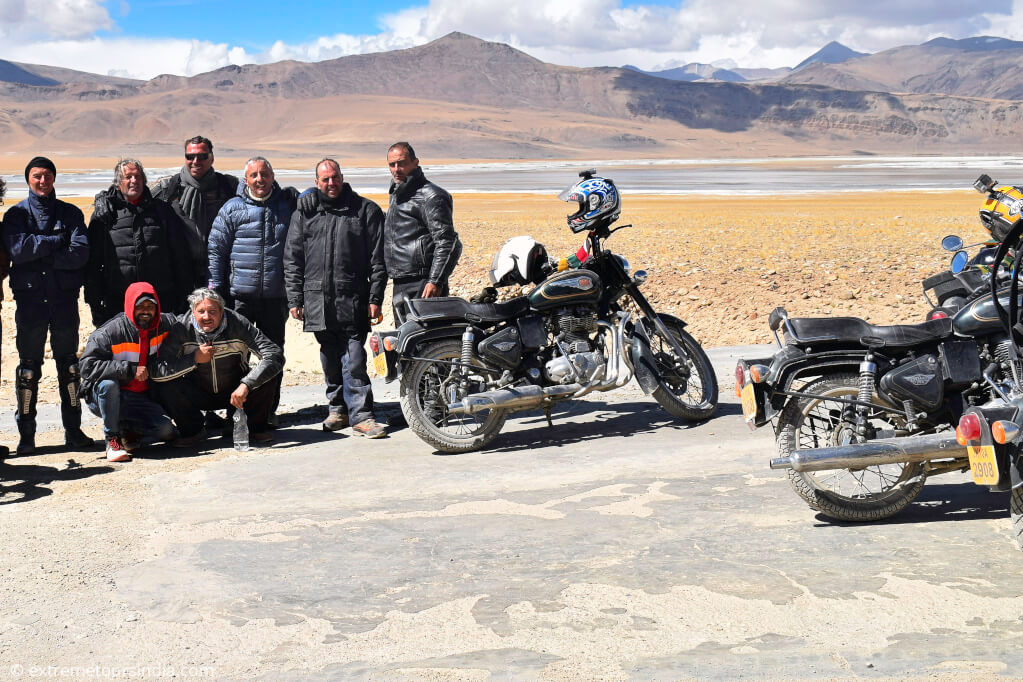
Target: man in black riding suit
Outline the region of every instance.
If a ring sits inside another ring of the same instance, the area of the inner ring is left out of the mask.
[[[95,443],[81,431],[80,375],[77,356],[79,327],[78,299],[89,255],[88,237],[82,211],[73,205],[56,198],[54,187],[56,169],[52,161],[44,157],[35,157],[25,167],[25,177],[30,189],[29,196],[8,211],[3,221],[3,239],[11,259],[10,284],[16,303],[16,343],[20,360],[16,373],[16,417],[20,438],[17,451],[20,455],[35,452],[36,405],[46,338],[49,333],[52,353],[57,367],[62,419],[66,445],[79,449],[89,447]]]

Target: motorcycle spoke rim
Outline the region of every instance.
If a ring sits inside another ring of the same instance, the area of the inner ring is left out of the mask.
[[[689,405],[698,406],[706,401],[705,393],[703,389],[704,379],[695,363],[687,352],[681,359],[676,356],[673,350],[658,334],[655,337],[659,346],[654,355],[658,370],[661,376],[661,383],[679,400]],[[675,339],[685,348],[684,344],[681,339]]]
[[[471,415],[452,415],[448,413],[446,403],[443,398],[445,394],[444,389],[447,380],[441,377],[440,368],[449,366],[437,363],[424,372],[417,385],[416,390],[417,399],[424,415],[432,427],[448,436],[470,438],[476,435],[484,426],[491,413],[488,409]]]
[[[920,473],[914,473],[915,467],[902,463],[874,465],[857,469],[845,469],[804,472],[816,488],[849,500],[863,501],[880,499],[896,490],[901,485],[917,478]],[[797,449],[809,449],[846,444],[851,441],[852,426],[842,413],[849,408],[844,404],[833,400],[815,399],[805,408],[796,435]],[[893,424],[882,418],[884,413],[872,413],[869,420],[876,425],[881,424],[890,428]],[[842,397],[855,397],[855,392],[845,392]]]

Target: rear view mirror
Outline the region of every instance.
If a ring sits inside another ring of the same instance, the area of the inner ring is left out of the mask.
[[[959,251],[952,256],[950,269],[953,273],[958,274],[964,270],[969,260],[969,254],[965,251]]]
[[[942,249],[951,252],[959,251],[963,246],[963,241],[958,235],[947,235],[941,241],[941,245]]]

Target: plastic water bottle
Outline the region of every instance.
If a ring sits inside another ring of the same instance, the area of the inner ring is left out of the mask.
[[[249,440],[249,432],[247,420],[247,416],[244,409],[236,409],[233,418],[233,440],[234,448],[238,451],[246,451],[250,449]]]

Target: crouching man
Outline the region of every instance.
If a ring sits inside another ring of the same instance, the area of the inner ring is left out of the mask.
[[[178,324],[161,348],[158,370],[154,378],[158,387],[157,396],[176,424],[181,435],[172,445],[180,447],[196,447],[206,438],[203,411],[229,408],[244,409],[247,416],[251,442],[258,444],[274,440],[266,424],[274,406],[275,382],[271,381],[282,372],[284,361],[283,350],[241,315],[225,307],[225,302],[220,294],[210,288],[198,288],[187,298],[191,311],[181,316]],[[255,354],[260,361],[254,367],[249,366],[249,353]]]
[[[145,441],[170,441],[176,434],[170,419],[150,396],[150,370],[156,363],[156,358],[171,329],[177,325],[177,318],[170,314],[161,314],[159,301],[153,286],[145,281],[129,285],[124,298],[124,311],[92,332],[79,362],[82,372],[82,390],[89,409],[103,420],[107,460],[113,462],[130,461],[132,452]]]

